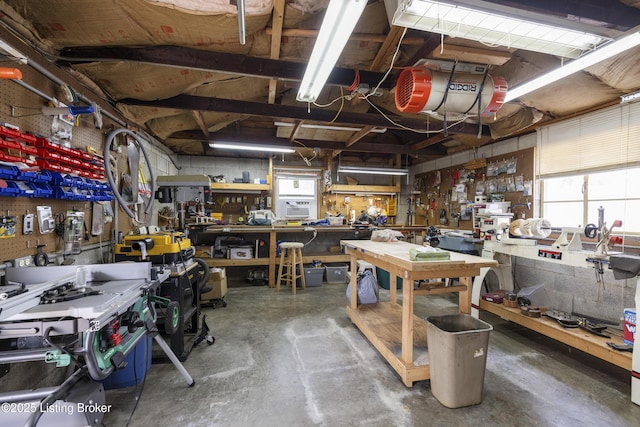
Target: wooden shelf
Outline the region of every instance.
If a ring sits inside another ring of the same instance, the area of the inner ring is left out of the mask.
[[[345,185],[335,184],[330,187],[328,191],[331,193],[336,193],[336,192],[353,194],[358,193],[386,194],[391,193],[400,193],[401,187],[399,184],[394,186],[366,185]]]
[[[210,267],[225,267],[248,266],[265,266],[269,265],[269,257],[261,257],[263,258],[239,259],[215,258],[203,258]]]
[[[545,317],[538,318],[534,318],[522,315],[519,308],[508,308],[501,304],[497,304],[481,300],[479,306],[482,309],[497,315],[504,319],[511,321],[547,336],[596,357],[625,369],[631,371],[632,367],[632,353],[616,351],[608,346],[605,342],[613,342],[622,345],[623,341],[622,337],[611,334],[611,338],[600,337],[578,328],[565,328]]]
[[[356,309],[347,305],[346,311],[349,318],[367,338],[370,342],[398,373],[407,386],[411,386],[413,382],[430,379],[430,367],[428,363],[427,338],[427,326],[425,321],[414,315],[412,317],[413,323],[411,329],[413,333],[412,345],[414,357],[413,361],[403,361],[402,356],[403,339],[402,328],[402,306],[383,302],[375,304],[361,305]]]
[[[236,183],[211,183],[210,186],[211,190],[226,191],[235,191],[239,192],[250,191],[271,191],[271,185],[267,184]]]

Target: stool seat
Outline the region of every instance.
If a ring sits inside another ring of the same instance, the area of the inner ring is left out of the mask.
[[[292,294],[296,294],[297,280],[300,279],[302,289],[306,288],[302,255],[302,249],[305,245],[300,242],[282,242],[279,244],[280,252],[280,261],[278,271],[278,276],[276,284],[276,292],[279,292],[281,283],[283,282],[288,286],[290,285],[292,289]]]
[[[302,249],[304,246],[304,244],[300,242],[281,242],[279,246],[282,249]]]

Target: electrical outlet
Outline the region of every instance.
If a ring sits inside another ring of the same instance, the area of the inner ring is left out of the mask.
[[[16,258],[14,261],[14,267],[20,268],[27,267],[33,267],[34,265],[33,258],[29,256],[25,256],[25,257]]]

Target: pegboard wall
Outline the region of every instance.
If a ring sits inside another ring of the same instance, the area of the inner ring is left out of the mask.
[[[44,249],[49,254],[62,251],[63,240],[54,233],[40,234],[37,216],[34,221],[34,232],[30,235],[23,234],[23,219],[25,214],[30,213],[37,214],[37,206],[43,205],[50,206],[54,215],[63,214],[68,210],[78,210],[85,213],[85,222],[90,240],[83,240],[82,244],[103,243],[114,235],[113,222],[104,224],[103,234],[91,236],[92,202],[72,201],[46,198],[0,197],[0,215],[16,216],[17,222],[15,237],[0,239],[0,262],[36,254],[36,244],[47,245]],[[47,105],[47,100],[35,94],[11,80],[0,80],[0,122],[8,123],[19,127],[21,131],[47,136],[51,135],[52,117],[43,115],[40,109]],[[93,117],[89,115],[72,128],[71,146],[85,151],[88,145],[102,154],[106,132],[115,127],[105,116],[103,130],[94,128]],[[56,85],[40,74],[29,67],[13,62],[0,63],[2,67],[19,68],[22,72],[24,82],[47,95],[59,98]],[[118,169],[126,167],[126,149],[125,156],[118,155]]]
[[[488,197],[499,196],[510,202],[514,207],[513,212],[516,216],[529,218],[533,216],[534,149],[530,148],[505,155],[482,159],[486,161],[486,166],[470,168],[466,168],[462,165],[430,172],[416,176],[414,190],[411,201],[415,214],[415,224],[451,227],[467,230],[473,230],[472,219],[458,219],[457,223],[452,215],[461,212],[461,205],[469,207],[473,203],[476,191],[482,188]],[[464,183],[467,203],[464,203],[453,195],[459,183]],[[446,224],[442,224],[440,220],[441,214],[446,216]],[[512,165],[513,169],[506,169],[506,163]],[[527,207],[527,202],[532,202],[531,207]],[[524,189],[515,184],[522,183]]]

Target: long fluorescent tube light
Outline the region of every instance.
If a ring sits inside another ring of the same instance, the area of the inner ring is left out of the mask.
[[[13,59],[23,64],[28,64],[28,58],[23,54],[19,51],[8,44],[4,40],[0,40],[0,53],[5,53]]]
[[[296,98],[300,102],[314,102],[318,97],[346,44],[367,3],[367,0],[331,0],[326,12]]]
[[[621,100],[620,102],[621,104],[633,102],[640,100],[640,91],[638,91],[620,96]]]
[[[409,174],[409,170],[407,169],[382,168],[372,167],[362,167],[340,166],[338,169],[338,173],[364,174],[383,175],[393,175],[400,176]]]
[[[362,130],[362,128],[352,127],[346,127],[325,125],[307,124],[301,124],[299,128],[317,129],[356,132]],[[284,122],[280,122],[276,121],[278,122],[274,122],[274,125],[280,127],[294,127],[295,123]],[[370,130],[370,132],[375,133],[385,133],[387,130],[387,128],[379,128],[377,127]]]
[[[505,103],[518,98],[584,69],[610,58],[636,46],[640,45],[640,27],[635,27],[632,32],[589,53],[564,65],[557,69],[542,75],[516,87],[509,89],[504,100]]]
[[[239,150],[255,151],[266,152],[291,153],[295,152],[295,150],[290,148],[281,147],[273,146],[264,146],[248,144],[239,144],[219,143],[210,143],[209,146],[213,148],[217,148]]]
[[[580,26],[546,16],[509,7],[476,0],[459,1],[402,0],[392,18],[392,24],[425,31],[478,41],[492,46],[497,45],[574,58],[579,56],[585,51],[593,49],[609,39],[606,37],[582,31]]]

